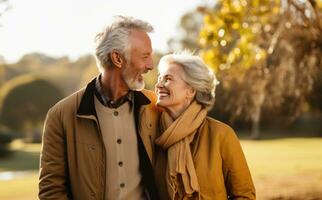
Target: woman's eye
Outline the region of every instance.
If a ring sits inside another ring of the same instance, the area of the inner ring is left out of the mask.
[[[165,77],[158,77],[157,80],[159,83],[162,82],[166,82],[171,81],[171,78]]]

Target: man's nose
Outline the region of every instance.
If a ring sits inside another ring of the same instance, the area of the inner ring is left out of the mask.
[[[148,70],[152,70],[153,68],[153,61],[152,56],[147,63],[147,66],[146,66]]]

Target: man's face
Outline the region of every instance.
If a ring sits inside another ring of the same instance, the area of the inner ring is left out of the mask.
[[[130,61],[126,65],[122,73],[123,78],[126,83],[131,90],[143,90],[145,85],[142,74],[147,73],[148,71],[153,69],[152,52],[151,40],[150,39],[146,32],[137,29],[133,29],[130,36],[129,41],[131,43],[130,56]]]

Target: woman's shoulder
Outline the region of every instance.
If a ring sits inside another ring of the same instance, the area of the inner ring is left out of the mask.
[[[227,132],[234,132],[234,130],[229,125],[225,123],[208,116],[206,118],[206,124],[208,127],[209,128],[213,129],[217,129]]]
[[[225,140],[229,138],[237,138],[236,134],[232,127],[231,127],[225,123],[210,117],[207,117],[206,119],[202,130],[204,130],[201,132],[207,132],[209,135],[209,137],[214,139],[216,138],[221,140]]]

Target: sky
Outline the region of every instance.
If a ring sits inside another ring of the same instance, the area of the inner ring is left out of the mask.
[[[72,59],[77,59],[79,56],[93,52],[95,34],[102,30],[105,26],[109,24],[115,15],[120,15],[131,16],[148,21],[154,26],[155,31],[150,35],[152,41],[153,49],[163,52],[167,51],[167,40],[177,35],[179,30],[178,26],[181,16],[188,11],[190,11],[201,5],[209,4],[211,0],[106,0],[9,0],[9,3],[12,8],[0,18],[0,55],[4,57],[5,61],[10,63],[15,62],[25,54],[36,52],[43,53],[55,57],[68,56]]]

